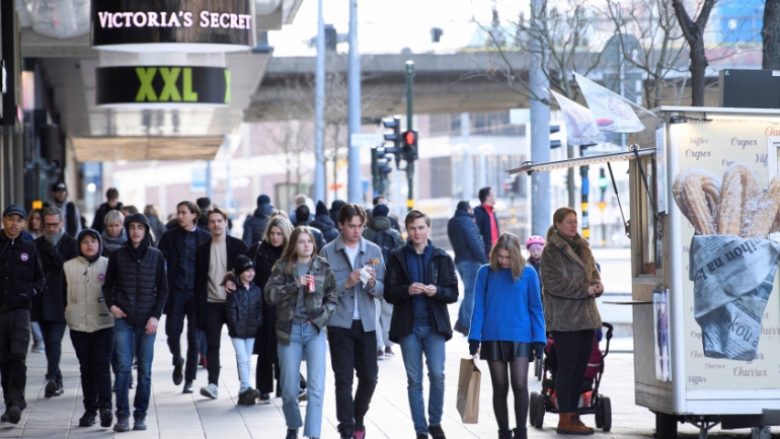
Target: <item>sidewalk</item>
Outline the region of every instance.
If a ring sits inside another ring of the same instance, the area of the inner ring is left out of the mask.
[[[78,365],[68,335],[63,339],[63,366],[65,394],[48,400],[43,397],[44,389],[45,355],[36,353],[28,354],[27,408],[19,425],[0,424],[0,438],[103,438],[115,436],[125,438],[195,439],[199,438],[260,439],[284,437],[286,429],[279,398],[272,399],[272,405],[243,407],[236,407],[238,381],[233,349],[225,331],[222,344],[222,368],[219,399],[213,401],[198,394],[198,388],[206,383],[206,371],[199,369],[194,395],[183,395],[180,387],[174,386],[171,379],[172,368],[164,334],[157,334],[153,372],[153,393],[147,420],[149,431],[114,434],[113,430],[96,427],[78,428],[78,419],[83,413],[79,386]],[[379,362],[379,383],[366,421],[368,438],[414,438],[406,393],[406,380],[400,350],[396,347],[396,357]],[[613,430],[609,433],[598,432],[593,438],[653,438],[654,418],[649,411],[633,404],[633,356],[629,353],[613,353],[607,359],[602,392],[611,398],[613,411]],[[456,334],[447,345],[445,412],[442,425],[449,438],[495,438],[497,429],[492,411],[490,379],[487,368],[483,367],[480,420],[477,425],[463,425],[455,407],[459,358],[468,354],[466,339]],[[337,439],[333,377],[328,365],[322,439]],[[554,431],[558,416],[547,413],[542,431],[529,428],[529,438],[559,437]],[[709,437],[715,438],[750,437],[749,430],[741,430],[736,433],[721,433],[716,429]],[[693,439],[697,437],[697,430],[687,425],[680,425],[681,437]],[[622,351],[631,350],[631,340],[615,339],[614,347]],[[539,391],[539,384],[531,374],[529,381],[530,391]],[[584,416],[584,422],[593,426],[593,416]]]

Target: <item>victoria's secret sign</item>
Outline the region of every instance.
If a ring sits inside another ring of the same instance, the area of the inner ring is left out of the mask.
[[[254,36],[254,0],[160,0],[152,2],[144,2],[136,0],[103,0],[92,2],[92,44],[98,48],[113,49],[129,49],[121,46],[144,44],[182,44],[215,45],[221,46],[219,50],[230,50],[227,46],[235,46],[236,50],[253,46]]]

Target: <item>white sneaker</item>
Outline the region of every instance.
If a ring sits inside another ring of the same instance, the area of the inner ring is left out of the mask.
[[[383,349],[378,349],[377,354],[377,360],[380,361],[384,360],[385,354]]]
[[[201,387],[200,391],[201,395],[212,399],[217,399],[218,397],[218,387],[217,385],[213,383],[209,383],[206,387]]]

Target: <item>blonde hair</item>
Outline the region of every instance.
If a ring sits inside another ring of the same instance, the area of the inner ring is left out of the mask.
[[[508,251],[510,255],[512,276],[515,281],[520,278],[525,265],[526,261],[522,254],[521,247],[521,241],[519,237],[512,233],[504,232],[500,236],[490,252],[489,263],[491,270],[495,272],[502,268],[498,260],[498,255],[499,251],[504,250]]]
[[[119,210],[113,209],[106,213],[104,220],[104,226],[108,226],[112,224],[119,223],[120,225],[124,223],[125,216]]]
[[[278,261],[284,261],[286,264],[286,273],[292,275],[295,268],[295,264],[297,260],[296,245],[299,237],[304,234],[308,235],[311,240],[313,247],[312,258],[316,255],[318,250],[313,233],[308,226],[296,226],[293,230],[289,240],[282,255]]]
[[[269,234],[272,227],[276,227],[280,229],[282,233],[284,241],[281,247],[286,247],[293,229],[292,225],[286,217],[282,216],[273,216],[268,222],[264,231],[263,236],[263,241],[270,243]]]

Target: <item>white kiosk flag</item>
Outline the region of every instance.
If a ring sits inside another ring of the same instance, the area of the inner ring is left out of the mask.
[[[577,82],[582,92],[595,119],[595,122],[601,131],[605,131],[619,133],[631,133],[643,131],[645,127],[639,119],[629,103],[625,98],[579,74],[575,72],[574,74]]]

